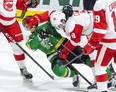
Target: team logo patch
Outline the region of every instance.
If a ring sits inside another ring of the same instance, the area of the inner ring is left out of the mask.
[[[56,17],[54,17],[53,19],[55,22],[56,18]]]
[[[4,9],[8,11],[12,11],[13,9],[13,0],[4,0],[3,5],[4,5]]]

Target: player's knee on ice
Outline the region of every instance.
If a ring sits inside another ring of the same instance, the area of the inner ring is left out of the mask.
[[[70,69],[67,67],[60,68],[57,64],[53,66],[52,70],[56,76],[57,75],[59,77],[73,77],[74,76],[74,72]]]
[[[57,65],[56,64],[53,68],[53,70],[54,74],[58,76],[59,77],[64,77],[66,73],[67,69],[66,71],[66,68],[61,68]]]

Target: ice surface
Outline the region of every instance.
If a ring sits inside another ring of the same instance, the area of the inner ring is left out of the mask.
[[[50,74],[55,76],[55,79],[53,80],[38,66],[27,56],[26,57],[26,64],[29,71],[30,72],[34,75],[33,76],[32,82],[24,80],[23,79],[20,75],[20,72],[12,54],[12,50],[11,50],[10,46],[5,38],[1,33],[0,35],[0,92],[80,92],[82,91],[77,91],[77,88],[74,88],[72,85],[72,78],[59,78],[53,74],[52,70],[51,72],[51,67],[49,62],[46,58],[45,54],[38,50],[39,51],[34,52],[28,49],[25,45],[25,41],[24,41],[22,46],[43,68],[47,70]],[[73,65],[90,81],[92,81],[93,77],[92,73],[90,68],[84,65]],[[81,87],[86,88],[89,84],[81,78]]]

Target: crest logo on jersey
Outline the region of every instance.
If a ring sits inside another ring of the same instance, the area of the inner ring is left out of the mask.
[[[13,0],[4,0],[3,5],[4,5],[4,9],[8,11],[12,11],[13,9]]]
[[[53,20],[55,21],[56,19],[54,16]]]

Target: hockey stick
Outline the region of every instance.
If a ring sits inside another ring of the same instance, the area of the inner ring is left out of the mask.
[[[80,75],[91,87],[92,83],[79,72],[72,64],[71,64],[67,62],[72,62],[70,61],[69,61],[65,59],[65,60],[67,63],[68,67],[72,69],[75,73]],[[58,52],[58,51],[51,43],[47,43],[54,48],[54,50]],[[79,57],[78,55],[77,57]],[[77,59],[76,57],[75,59]],[[65,67],[64,65],[63,67]],[[80,53],[80,55],[81,55],[81,54]]]
[[[80,54],[74,58],[70,61],[65,64],[63,64],[60,66],[61,68],[66,66],[70,64],[74,61],[79,58],[84,54],[82,53]]]
[[[49,46],[53,47],[56,52],[58,52],[58,50],[53,46],[54,45],[50,43],[46,38],[52,37],[57,40],[58,44],[59,43],[64,46],[63,44],[58,41],[57,38],[53,37],[53,36],[51,33],[49,34],[44,35],[46,34],[43,35],[43,32],[42,34],[39,34],[40,38],[46,40],[45,39],[47,40],[47,44],[49,44]],[[92,85],[91,81],[90,83],[89,80],[84,77],[71,63],[69,63],[67,62],[71,62],[65,59],[67,63],[68,63],[68,67],[72,69],[75,73],[80,75],[84,80],[85,78],[85,80],[88,84]],[[75,55],[77,54],[73,54],[77,57],[75,59],[79,58],[81,55],[80,53],[80,56]],[[44,32],[42,30],[39,31]],[[72,52],[71,50],[70,52]],[[48,37],[48,35],[49,35],[49,36]],[[43,37],[44,36],[46,37]],[[43,38],[41,38],[41,37],[42,37]],[[83,53],[82,54],[83,56]],[[72,62],[73,62],[73,61],[72,60]],[[65,66],[64,65],[64,67],[65,67]]]
[[[67,66],[67,65],[72,63],[74,60],[78,59],[84,64],[86,63],[84,62],[79,58],[85,53],[82,53],[78,55],[78,56],[68,48],[60,42],[59,41],[56,37],[54,37],[52,33],[53,33],[52,30],[48,29],[47,28],[45,33],[44,30],[41,30],[35,29],[39,31],[39,35],[42,40],[43,39],[51,37],[56,40],[59,44],[68,50],[71,54],[75,56],[75,58],[74,58],[69,62],[68,62],[65,64],[61,64],[60,68],[61,66],[61,68]],[[51,47],[53,45],[49,43],[48,43]],[[41,38],[41,37],[42,37],[43,38]],[[55,49],[55,48],[54,47],[54,49]]]
[[[75,60],[78,59],[84,64],[86,63],[84,62],[79,58],[85,53],[82,53],[78,55],[78,56],[74,53],[68,48],[64,45],[58,41],[58,39],[52,36],[50,37],[52,37],[61,45],[68,50],[71,54],[75,56],[75,58],[74,58],[69,62],[65,63],[67,64],[61,65],[61,67],[64,67],[70,64]]]
[[[5,36],[7,37],[20,48],[28,57],[32,59],[32,61],[34,61],[46,74],[53,80],[54,80],[54,76],[50,75],[38,62],[32,57],[30,56],[32,55],[28,54],[28,52],[23,49],[11,36],[7,33],[6,32],[3,28],[0,28],[0,29]]]
[[[26,13],[26,12],[22,10],[21,15],[20,16],[16,16],[16,18],[18,18],[23,19]]]
[[[91,87],[92,85],[92,83],[79,72],[72,64],[67,65],[71,68],[72,68],[72,69],[75,73],[80,75]]]

